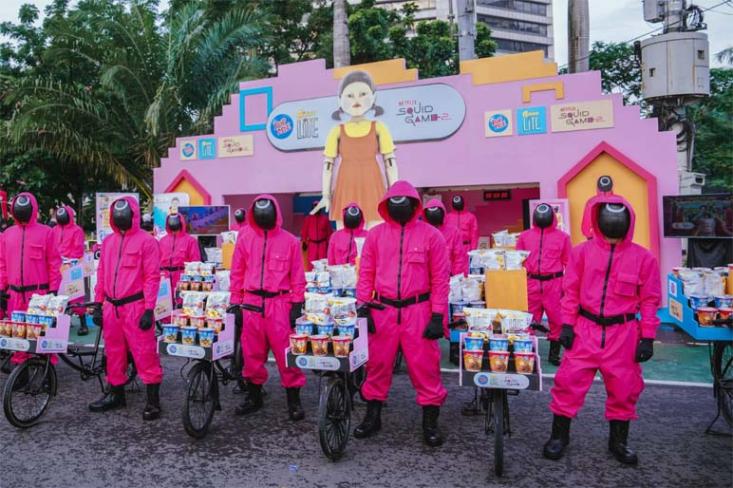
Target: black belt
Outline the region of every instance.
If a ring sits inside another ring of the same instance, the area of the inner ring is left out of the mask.
[[[247,293],[264,298],[275,298],[281,296],[290,294],[290,290],[281,290],[276,292],[272,292],[265,290],[246,290],[246,294]]]
[[[563,277],[564,273],[562,270],[558,272],[549,274],[542,274],[528,273],[528,278],[529,278],[541,281],[548,281],[557,278]]]
[[[308,241],[311,243],[315,243],[318,244],[326,241],[328,239],[322,239],[318,240],[312,240]]]
[[[408,298],[399,300],[390,299],[378,294],[375,299],[381,303],[397,309],[405,308],[409,306],[427,301],[430,299],[430,291],[422,294]]]
[[[49,290],[49,284],[45,284],[30,285],[22,286],[9,285],[9,288],[13,291],[20,293],[22,293],[40,290]]]
[[[466,240],[468,241],[463,241],[464,246],[465,245],[469,245],[470,243],[470,241]]]
[[[184,266],[161,266],[160,269],[164,271],[174,272],[177,271],[181,271],[185,269]]]
[[[582,316],[594,322],[599,325],[608,326],[617,325],[632,321],[636,319],[636,313],[630,313],[622,314],[611,316],[599,316],[588,311],[580,307],[579,314]]]
[[[144,292],[138,292],[138,293],[124,297],[119,299],[115,299],[108,296],[104,298],[115,307],[120,307],[134,302],[139,301],[144,299]]]

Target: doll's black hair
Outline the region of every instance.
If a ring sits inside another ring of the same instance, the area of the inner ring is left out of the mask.
[[[362,71],[354,71],[347,74],[342,80],[339,86],[338,96],[340,97],[347,86],[353,83],[360,82],[367,84],[374,94],[376,91],[376,87],[369,73]],[[384,113],[384,109],[375,103],[370,108],[370,110],[374,110],[375,116],[379,116]],[[343,111],[339,105],[339,109],[332,113],[332,119],[340,121]]]

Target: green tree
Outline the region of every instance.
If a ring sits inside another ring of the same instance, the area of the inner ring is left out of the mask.
[[[625,43],[603,42],[594,42],[591,50],[589,62],[590,70],[597,70],[601,72],[602,89],[606,93],[619,93],[623,95],[625,103],[639,103],[641,99],[641,70],[638,60],[635,55],[633,46]]]

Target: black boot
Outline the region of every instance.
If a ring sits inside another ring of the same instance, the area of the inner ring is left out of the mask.
[[[299,421],[304,419],[304,412],[300,400],[300,388],[295,387],[293,388],[286,388],[287,402],[289,414],[290,421]]]
[[[89,410],[92,412],[104,412],[117,409],[124,408],[126,404],[124,385],[118,386],[110,386],[109,389],[102,398],[88,405]]]
[[[88,335],[89,332],[88,327],[86,323],[86,317],[85,315],[81,315],[79,316],[80,324],[77,333],[78,336],[84,336]]]
[[[159,393],[160,388],[160,384],[150,384],[146,386],[147,402],[143,412],[143,420],[150,421],[160,418],[161,412]]]
[[[381,428],[381,411],[383,403],[377,400],[369,400],[367,403],[367,412],[362,422],[354,431],[354,437],[360,439],[369,437],[378,432]]]
[[[554,415],[553,420],[551,437],[544,446],[543,453],[544,457],[548,459],[555,460],[561,459],[564,454],[565,449],[569,443],[569,431],[571,422],[570,418],[558,415]]]
[[[263,405],[262,394],[262,385],[258,385],[248,382],[247,385],[247,394],[242,404],[236,407],[235,412],[236,415],[249,415],[261,409]]]
[[[438,447],[442,445],[444,441],[438,426],[438,419],[440,411],[440,407],[436,406],[423,406],[423,437],[426,444],[431,447]]]
[[[635,452],[627,446],[627,442],[630,422],[626,421],[611,420],[610,423],[609,450],[619,462],[628,465],[636,465],[638,462],[638,458]]]
[[[554,341],[550,340],[550,347],[549,351],[548,360],[552,365],[559,366],[560,364],[560,357],[561,345],[558,341]]]

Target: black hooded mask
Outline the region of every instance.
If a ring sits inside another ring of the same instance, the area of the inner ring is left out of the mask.
[[[348,207],[344,213],[344,226],[349,229],[356,229],[360,226],[363,221],[363,215],[361,211],[358,207],[352,206]]]
[[[553,221],[553,213],[552,208],[548,205],[543,203],[536,207],[533,213],[533,221],[536,226],[542,229],[550,227]]]
[[[442,208],[435,206],[437,207],[430,207],[425,210],[425,216],[427,221],[432,225],[437,227],[443,225],[445,216],[445,212]]]
[[[598,213],[598,226],[602,234],[607,238],[616,239],[624,238],[628,233],[630,225],[630,214],[628,209],[622,204],[616,204],[608,203],[600,206]]]
[[[30,221],[33,211],[31,200],[27,195],[21,195],[17,197],[13,200],[12,215],[16,221],[21,224],[26,224]]]
[[[597,189],[602,192],[611,192],[613,188],[613,181],[611,177],[607,175],[602,175],[604,176],[599,177],[597,181]]]
[[[452,198],[452,205],[453,209],[457,211],[461,211],[463,210],[465,205],[463,197],[459,195],[457,195]]]
[[[62,226],[68,225],[70,222],[70,217],[69,213],[65,207],[61,207],[56,210],[55,216],[57,223]]]
[[[133,211],[128,201],[123,199],[115,201],[112,211],[112,222],[120,231],[124,232],[130,230],[132,227],[133,215]]]
[[[234,215],[235,220],[238,224],[242,224],[245,220],[246,214],[245,210],[241,208],[235,210]]]
[[[391,218],[397,222],[404,225],[411,220],[417,207],[417,202],[413,199],[405,196],[389,197],[388,204],[388,212]]]
[[[170,230],[174,232],[180,231],[182,227],[182,223],[181,218],[179,214],[172,214],[167,217],[167,225]]]
[[[275,228],[277,215],[276,209],[274,203],[269,199],[260,199],[255,202],[253,213],[253,218],[255,223],[263,230],[271,230]]]

